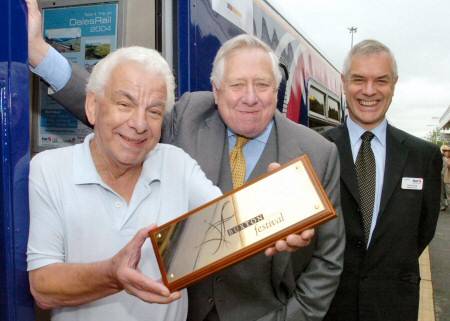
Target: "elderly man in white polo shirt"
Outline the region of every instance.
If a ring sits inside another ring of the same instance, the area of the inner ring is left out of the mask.
[[[187,295],[184,291],[172,293],[158,281],[161,277],[151,245],[146,240],[151,224],[162,224],[220,195],[220,190],[207,179],[195,161],[179,148],[159,143],[164,112],[174,104],[174,79],[167,62],[154,50],[136,47],[117,50],[95,66],[87,86],[86,111],[89,120],[94,127],[94,133],[86,137],[84,144],[42,152],[32,160],[30,168],[30,232],[28,248],[28,263],[31,291],[39,306],[53,310],[52,320],[111,320],[185,320],[187,312]]]
[[[87,85],[85,109],[88,120],[94,126],[94,133],[88,136],[82,144],[43,152],[34,157],[30,165],[29,193],[30,201],[30,231],[27,255],[31,291],[38,305],[45,309],[52,309],[52,321],[73,320],[92,321],[185,320],[187,313],[187,295],[185,290],[172,293],[159,281],[161,277],[153,250],[146,238],[153,224],[160,225],[220,195],[220,190],[207,179],[194,159],[177,147],[159,143],[164,113],[174,104],[174,78],[166,61],[154,50],[138,47],[121,48],[95,65]],[[290,241],[280,240],[265,253],[272,255],[280,251],[291,251],[309,244],[312,234],[290,235]]]

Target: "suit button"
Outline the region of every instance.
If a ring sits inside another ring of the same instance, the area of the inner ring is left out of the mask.
[[[364,244],[364,242],[360,240],[359,239],[356,243],[356,247],[359,248],[363,248]]]
[[[211,305],[215,304],[214,303],[214,299],[211,297],[209,298],[208,299],[208,303]]]

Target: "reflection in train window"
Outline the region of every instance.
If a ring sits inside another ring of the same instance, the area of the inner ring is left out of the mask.
[[[321,115],[325,115],[325,110],[324,106],[325,100],[325,94],[316,88],[312,86],[311,85],[309,92],[309,111],[317,113]]]
[[[339,104],[339,102],[332,98],[328,96],[327,102],[328,106],[328,118],[340,121]]]

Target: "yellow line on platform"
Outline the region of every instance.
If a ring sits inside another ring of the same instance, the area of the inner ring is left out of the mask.
[[[421,278],[420,287],[420,291],[419,314],[418,321],[435,321],[435,317],[434,304],[432,282],[430,264],[429,252],[427,247],[422,254],[419,259],[420,271]]]

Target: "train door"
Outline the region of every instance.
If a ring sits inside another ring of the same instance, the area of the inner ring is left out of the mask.
[[[34,319],[33,304],[28,288],[25,253],[28,234],[28,195],[27,190],[29,151],[29,107],[28,94],[29,90],[27,56],[26,11],[24,1],[10,0],[2,0],[0,4],[0,106],[1,110],[0,137],[0,174],[1,178],[0,193],[1,197],[0,206],[0,319],[7,321],[30,321]]]

